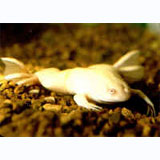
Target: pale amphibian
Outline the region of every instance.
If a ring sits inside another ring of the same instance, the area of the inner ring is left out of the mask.
[[[144,68],[140,64],[138,59],[139,57],[139,51],[131,51],[126,54],[119,59],[116,63],[112,65],[104,64],[98,64],[90,66],[86,68],[79,67],[71,69],[61,70],[54,68],[50,68],[41,70],[33,74],[29,74],[25,67],[23,63],[16,59],[7,57],[1,58],[1,62],[5,65],[3,74],[6,80],[11,80],[15,82],[19,85],[33,84],[40,83],[44,87],[50,90],[61,93],[74,95],[74,100],[78,106],[84,107],[88,109],[99,110],[102,108],[95,103],[109,104],[118,102],[122,102],[126,101],[134,94],[139,95],[148,105],[148,114],[151,113],[151,115],[155,116],[155,111],[154,106],[150,99],[140,90],[130,88],[128,84],[139,81],[143,78],[144,74]]]

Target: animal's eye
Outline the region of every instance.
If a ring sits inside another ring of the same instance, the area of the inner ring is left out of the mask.
[[[108,92],[111,94],[115,94],[116,92],[116,90],[112,88],[113,89],[109,89]]]

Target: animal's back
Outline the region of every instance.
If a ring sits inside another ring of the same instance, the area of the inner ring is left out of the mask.
[[[77,67],[78,68],[70,69],[62,70],[62,71],[55,68],[53,68],[45,69],[35,73],[35,74],[38,78],[41,84],[46,88],[53,91],[63,93],[70,94],[81,93],[87,92],[87,91],[90,87],[91,81],[93,84],[93,82],[96,78],[96,76],[92,69]]]
[[[68,89],[72,94],[76,93],[83,94],[91,92],[93,90],[97,90],[101,88],[99,87],[103,85],[103,87],[107,85],[106,82],[106,77],[103,73],[103,72],[96,70],[92,68],[74,68],[76,69],[72,69],[67,78],[66,84]]]

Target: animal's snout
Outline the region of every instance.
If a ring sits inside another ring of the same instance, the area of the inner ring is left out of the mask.
[[[130,93],[129,88],[124,88],[124,92],[127,93],[129,93],[129,91]]]
[[[123,92],[124,93],[123,96],[124,100],[128,100],[130,98],[131,94],[130,89],[128,87],[124,87]]]
[[[130,92],[131,94],[130,89],[128,86],[122,85],[120,86],[122,87],[120,87],[116,96],[118,97],[118,101],[120,102],[125,101],[129,99],[131,95]]]
[[[130,90],[128,86],[124,84],[123,85],[122,83],[121,88],[124,93],[130,93]]]

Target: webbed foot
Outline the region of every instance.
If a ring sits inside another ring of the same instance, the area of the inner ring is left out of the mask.
[[[156,112],[154,106],[154,105],[151,101],[147,96],[147,95],[144,94],[141,90],[135,89],[131,89],[131,91],[134,95],[135,94],[139,96],[148,104],[147,109],[147,115],[151,114],[149,115],[153,116],[156,116]]]

